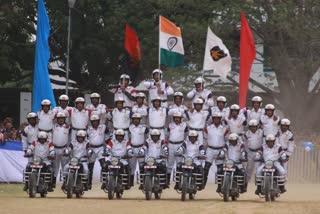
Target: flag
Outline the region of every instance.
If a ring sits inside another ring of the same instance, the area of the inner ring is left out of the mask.
[[[241,108],[245,107],[249,81],[250,73],[253,61],[254,61],[256,54],[254,39],[251,31],[246,19],[244,12],[242,12],[241,17],[241,22],[240,43],[240,56],[239,87],[239,104]]]
[[[185,64],[184,63],[184,51],[180,28],[178,27],[167,19],[162,16],[160,16],[159,21],[159,26],[160,24],[159,31],[159,64],[161,65],[165,65],[170,67],[174,67]]]
[[[223,77],[226,78],[227,75],[231,68],[232,61],[230,56],[229,51],[223,43],[224,42],[211,31],[210,27],[208,27],[207,38],[205,52],[203,68],[204,72],[206,70],[214,70],[214,72]]]
[[[49,20],[43,0],[38,0],[37,23],[36,45],[35,56],[35,62],[33,82],[32,101],[32,111],[37,112],[40,108],[42,99],[47,99],[51,100],[52,106],[53,107],[57,106],[56,105],[53,92],[50,81],[48,71],[48,64],[50,56],[48,41],[48,39],[50,32],[50,27]]]
[[[140,46],[139,42],[138,37],[135,31],[132,30],[128,24],[126,24],[125,35],[125,48],[129,55],[130,56],[130,60],[134,62],[133,63],[137,64],[139,63],[141,59]]]

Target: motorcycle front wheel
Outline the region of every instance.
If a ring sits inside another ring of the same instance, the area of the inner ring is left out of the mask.
[[[152,185],[151,176],[145,176],[144,183],[144,188],[146,200],[151,200],[152,196]]]
[[[229,199],[230,187],[230,175],[226,175],[223,181],[223,199],[226,203]]]
[[[265,198],[266,203],[267,202],[271,200],[271,178],[270,176],[266,176],[266,180],[264,182]]]
[[[185,201],[186,199],[187,190],[188,182],[188,177],[184,176],[183,179],[181,189],[181,201]]]
[[[109,179],[107,189],[108,187],[108,199],[111,200],[114,198],[115,184],[115,180],[113,176],[110,176]]]
[[[35,171],[31,173],[29,180],[29,188],[28,193],[29,191],[29,196],[30,198],[34,198],[36,196],[37,188],[36,184],[37,182],[37,171],[36,173]]]
[[[68,180],[67,187],[67,198],[72,198],[73,192],[73,188],[74,178],[75,180],[74,175],[74,173],[72,172],[71,171],[68,175],[68,177],[67,182]]]

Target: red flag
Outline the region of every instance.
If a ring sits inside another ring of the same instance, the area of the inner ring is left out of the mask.
[[[140,46],[138,38],[136,32],[131,29],[128,24],[126,24],[125,37],[125,48],[128,53],[129,53],[130,57],[130,61],[136,64],[138,64],[141,59],[140,48]]]
[[[241,108],[245,107],[248,88],[251,68],[256,55],[254,40],[252,33],[246,19],[244,12],[242,12],[241,15],[241,22],[240,43],[240,56],[239,87],[239,104]]]

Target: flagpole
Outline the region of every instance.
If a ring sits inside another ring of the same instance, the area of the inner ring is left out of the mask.
[[[158,68],[160,71],[160,34],[161,30],[160,32],[161,26],[161,15],[159,15],[159,46],[158,61]]]
[[[201,72],[202,72],[202,79],[204,76],[204,67],[205,63],[206,49],[208,37],[208,33],[209,27],[208,25],[207,35],[206,36],[206,40],[204,54],[203,68]]]

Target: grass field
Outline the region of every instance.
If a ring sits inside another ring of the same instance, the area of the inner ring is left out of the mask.
[[[296,214],[305,214],[309,213],[316,214],[320,213],[320,185],[299,184],[291,184],[287,185],[288,192],[278,198],[276,202],[268,203],[254,195],[254,186],[250,187],[248,192],[240,196],[239,200],[235,202],[223,202],[221,197],[215,193],[215,185],[210,185],[203,191],[197,193],[195,201],[190,201],[180,202],[180,195],[173,190],[165,190],[160,200],[145,201],[144,196],[136,187],[126,192],[121,200],[108,200],[106,194],[96,185],[90,192],[86,192],[82,199],[67,199],[59,187],[45,198],[40,198],[30,199],[26,193],[22,191],[22,185],[18,184],[0,184],[0,214],[31,213],[55,213],[75,213],[80,214],[115,213],[119,214],[124,213],[147,213],[154,214],[173,213],[177,214],[200,213],[230,213],[251,214],[249,213]]]

